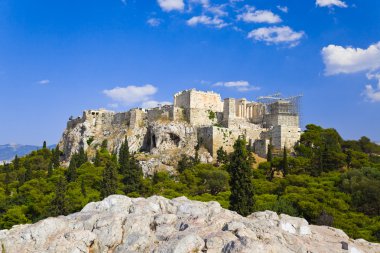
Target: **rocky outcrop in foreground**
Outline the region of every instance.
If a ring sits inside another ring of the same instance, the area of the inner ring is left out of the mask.
[[[352,253],[363,252],[380,252],[380,245],[361,240],[351,240],[345,233],[338,229],[327,227],[309,225],[306,220],[268,211],[255,213],[245,218],[231,211],[224,209],[216,202],[203,203],[189,200],[184,197],[169,200],[162,197],[154,196],[147,199],[141,198],[134,199],[119,195],[113,195],[99,202],[90,203],[84,207],[82,211],[65,217],[49,218],[32,225],[18,225],[9,230],[0,231],[1,252],[11,253],[34,252],[169,252],[177,253],[188,252],[279,252],[283,253],[290,252],[348,252]]]

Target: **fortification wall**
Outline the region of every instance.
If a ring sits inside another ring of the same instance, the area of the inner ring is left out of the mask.
[[[282,126],[277,126],[273,127],[270,131],[270,135],[272,139],[272,145],[277,149],[282,149],[284,146],[289,149],[292,149],[295,145],[300,139],[301,134],[301,130],[299,127],[280,125]]]
[[[129,111],[127,112],[116,113],[113,117],[112,122],[113,125],[128,126],[129,126],[131,117],[131,113]]]
[[[151,122],[159,120],[168,120],[173,119],[172,114],[173,116],[173,106],[162,106],[164,107],[160,107],[149,109],[147,111],[147,118],[149,122]]]
[[[269,127],[283,125],[288,126],[299,127],[299,116],[295,115],[285,114],[269,114],[264,116],[264,120],[266,127]]]
[[[205,147],[209,151],[211,155],[215,158],[217,157],[217,150],[221,147],[229,153],[233,151],[233,147],[235,140],[239,137],[240,133],[236,131],[227,128],[212,126],[207,127],[203,127],[198,129],[198,138],[199,144]]]
[[[147,117],[147,113],[140,109],[132,109],[130,112],[131,115],[130,120],[130,128],[134,129],[142,126],[144,121]]]

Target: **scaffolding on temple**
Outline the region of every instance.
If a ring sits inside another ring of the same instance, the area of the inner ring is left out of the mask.
[[[262,96],[257,98],[257,102],[258,102],[264,105],[264,112],[266,115],[271,114],[285,114],[296,115],[300,116],[300,113],[301,99],[303,95],[300,95],[288,97],[283,97],[280,93],[276,93],[276,94],[266,96]]]

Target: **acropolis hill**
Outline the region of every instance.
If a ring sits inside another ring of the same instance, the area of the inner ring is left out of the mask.
[[[222,146],[228,153],[232,150],[234,142],[239,136],[244,138],[255,153],[262,157],[266,156],[268,143],[271,143],[275,150],[280,150],[284,148],[292,149],[300,138],[301,131],[299,124],[298,101],[300,97],[282,98],[278,95],[259,98],[257,102],[249,101],[244,98],[226,98],[222,100],[220,94],[192,89],[179,92],[174,95],[173,105],[166,105],[148,109],[137,108],[124,112],[117,113],[103,109],[84,111],[83,116],[75,119],[70,118],[59,145],[64,154],[64,162],[68,161],[73,153],[78,152],[81,146],[86,150],[90,157],[94,156],[97,149],[104,140],[108,140],[108,149],[112,152],[116,152],[120,147],[125,137],[127,136],[131,152],[139,152],[138,157],[143,166],[145,174],[150,174],[159,169],[173,170],[181,154],[194,155],[196,145],[200,148],[200,157],[203,162],[212,162],[216,155],[217,150]]]

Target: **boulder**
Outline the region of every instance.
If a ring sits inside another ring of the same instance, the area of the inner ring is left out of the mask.
[[[360,239],[352,240],[341,230],[323,226],[309,225],[305,219],[288,216],[283,214],[279,215],[270,211],[253,213],[247,217],[243,217],[234,212],[224,209],[216,202],[203,203],[182,197],[170,200],[159,196],[153,196],[149,198],[131,198],[119,195],[112,195],[101,201],[87,204],[80,212],[66,216],[45,219],[34,224],[18,225],[9,230],[0,230],[0,253],[44,252],[89,252],[93,253],[108,252],[170,252],[174,253],[197,252],[249,252],[272,253],[279,252],[283,253],[292,252],[302,253],[310,252],[353,253],[380,252],[380,245]]]

